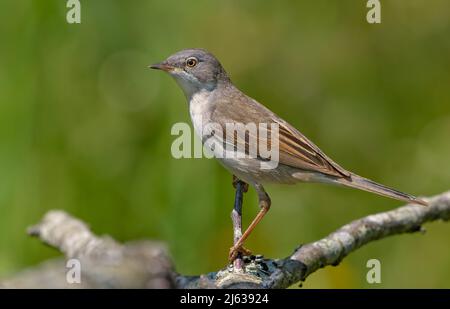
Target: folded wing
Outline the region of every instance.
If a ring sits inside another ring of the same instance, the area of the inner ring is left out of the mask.
[[[212,120],[220,124],[225,132],[226,128],[226,123],[241,123],[243,124],[254,123],[258,128],[260,123],[267,125],[268,133],[255,136],[250,132],[236,132],[233,141],[225,141],[225,143],[231,143],[235,149],[245,149],[246,154],[250,148],[249,142],[257,140],[259,144],[268,145],[270,150],[272,142],[270,137],[271,129],[270,125],[274,123],[278,124],[279,130],[278,141],[279,139],[279,164],[281,164],[304,170],[317,172],[332,176],[350,178],[350,173],[336,163],[327,156],[314,144],[292,126],[255,100],[241,94],[241,97],[226,97],[215,103],[215,108],[212,116]]]

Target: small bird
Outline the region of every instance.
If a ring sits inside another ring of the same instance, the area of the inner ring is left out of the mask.
[[[184,49],[170,56],[163,62],[151,65],[150,68],[164,71],[170,74],[182,89],[187,99],[189,106],[189,111],[195,132],[205,144],[204,126],[210,123],[219,124],[225,133],[227,124],[232,123],[277,124],[278,130],[278,162],[275,168],[261,168],[261,162],[267,160],[257,155],[252,157],[234,156],[222,156],[217,158],[232,174],[240,180],[251,185],[257,192],[260,211],[246,230],[230,250],[229,260],[234,260],[240,253],[245,254],[249,253],[242,245],[252,231],[265,215],[271,206],[271,201],[263,186],[267,183],[274,183],[291,184],[301,182],[315,182],[341,185],[359,189],[406,202],[427,206],[426,201],[377,183],[348,171],[333,161],[326,155],[312,142],[290,124],[258,102],[245,94],[234,85],[218,59],[209,52],[203,49]],[[243,149],[247,153],[249,148],[258,147],[263,143],[274,142],[258,133],[252,141],[247,134],[244,140],[233,137],[231,142],[222,135],[208,136],[216,139],[221,143],[232,143],[232,151],[236,152]]]

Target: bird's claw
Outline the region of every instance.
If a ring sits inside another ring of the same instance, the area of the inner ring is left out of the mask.
[[[241,245],[241,246],[238,247],[234,246],[230,248],[229,257],[230,262],[234,261],[237,257],[240,252],[243,256],[248,256],[252,254],[252,252]]]

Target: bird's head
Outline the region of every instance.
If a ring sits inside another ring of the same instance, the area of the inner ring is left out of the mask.
[[[203,49],[184,49],[170,56],[165,60],[163,62],[151,65],[150,68],[155,69],[162,70],[170,74],[178,83],[188,98],[198,91],[204,90],[211,91],[217,88],[218,84],[229,81],[227,74],[220,63],[215,56]]]

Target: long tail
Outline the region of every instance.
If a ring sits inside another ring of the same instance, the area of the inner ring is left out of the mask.
[[[403,201],[409,203],[416,203],[424,206],[428,206],[427,202],[421,199],[411,195],[396,190],[362,177],[352,173],[349,178],[340,178],[335,181],[338,183],[347,186],[363,190],[384,196]]]

